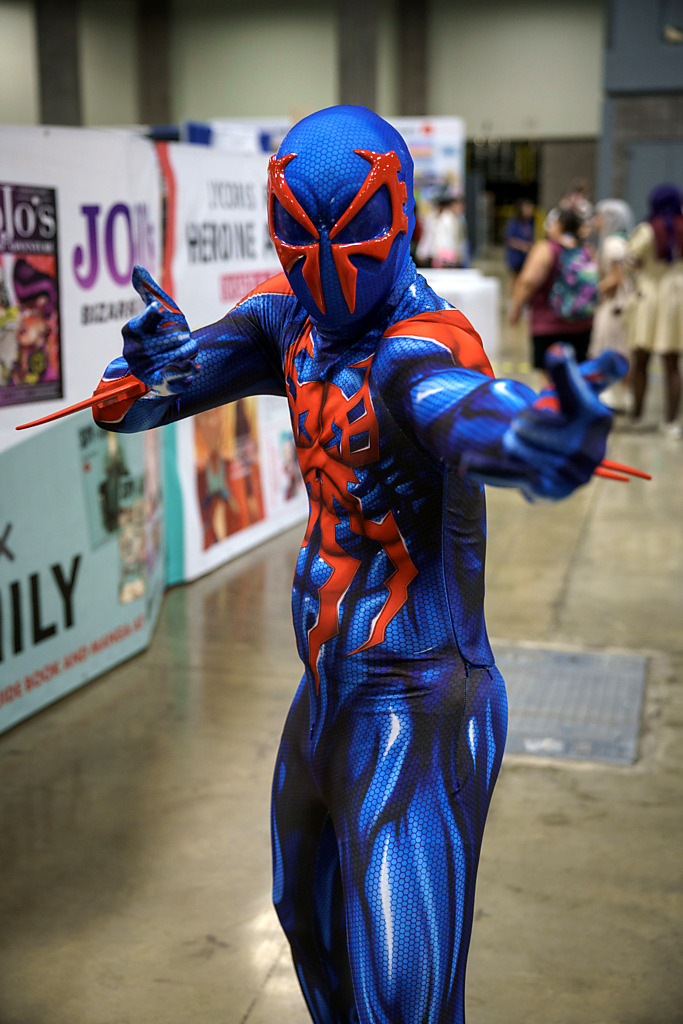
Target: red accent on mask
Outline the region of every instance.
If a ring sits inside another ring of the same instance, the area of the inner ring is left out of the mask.
[[[363,184],[345,212],[332,228],[329,236],[331,241],[353,218],[367,202],[385,184],[390,192],[392,207],[392,225],[387,233],[377,238],[357,242],[332,244],[332,251],[343,294],[350,312],[355,311],[357,268],[349,261],[352,255],[367,255],[384,262],[398,233],[408,231],[408,218],[402,208],[407,199],[407,187],[397,176],[401,166],[397,153],[391,151],[381,154],[366,150],[353,151],[371,164],[371,169]]]
[[[378,153],[367,150],[353,151],[371,164],[371,169],[360,189],[345,211],[332,228],[329,235],[335,265],[344,297],[350,313],[355,312],[357,270],[349,258],[355,255],[367,255],[384,262],[398,233],[408,231],[409,221],[402,207],[407,201],[407,186],[397,178],[401,167],[399,156],[394,152]],[[291,191],[285,179],[284,170],[297,154],[288,154],[280,158],[271,157],[268,178],[268,211],[270,235],[284,269],[288,273],[299,258],[304,258],[303,277],[316,303],[324,315],[325,309],[319,266],[319,233]],[[382,186],[388,187],[392,206],[392,223],[388,232],[380,237],[351,243],[334,243],[333,240]],[[294,219],[312,235],[315,241],[304,245],[293,245],[283,242],[275,233],[273,219],[273,196],[277,198]]]
[[[340,607],[361,563],[343,548],[337,538],[337,528],[344,517],[353,532],[380,545],[393,568],[385,582],[387,593],[381,608],[370,625],[365,640],[351,655],[368,649],[384,642],[387,628],[407,601],[409,586],[417,571],[391,509],[378,521],[365,517],[360,499],[352,490],[358,482],[357,470],[377,462],[379,455],[379,429],[369,384],[372,356],[350,366],[362,373],[362,381],[356,392],[347,397],[337,384],[316,379],[299,381],[296,356],[303,350],[313,353],[310,325],[289,349],[285,361],[285,376],[294,386],[288,389],[288,398],[301,473],[309,490],[310,510],[303,546],[308,546],[317,524],[320,532],[319,557],[332,569],[329,577],[318,589],[318,616],[308,632],[308,660],[315,678],[316,693],[320,688],[318,662],[324,643],[339,634]]]
[[[292,193],[285,179],[285,168],[297,154],[288,154],[278,159],[275,155],[271,157],[268,170],[268,213],[269,233],[281,263],[287,274],[299,258],[304,258],[303,276],[315,302],[324,315],[325,307],[319,265],[319,233],[308,216]],[[304,245],[292,245],[282,241],[275,232],[273,220],[273,197],[277,198],[290,215],[312,235],[314,241]]]

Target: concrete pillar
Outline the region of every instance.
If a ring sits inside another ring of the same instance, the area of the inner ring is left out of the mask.
[[[168,124],[172,122],[171,102],[169,45],[170,41],[169,23],[171,15],[169,0],[138,0],[137,23],[138,52],[137,57],[138,99],[138,116],[141,124],[158,125]]]
[[[428,0],[396,0],[396,12],[398,33],[398,60],[399,64],[398,85],[398,111],[400,116],[424,116],[428,111],[427,78],[428,55],[427,50],[427,40]]]
[[[377,99],[377,14],[378,0],[338,0],[338,45],[339,103],[360,104],[375,110]]]
[[[78,0],[35,0],[37,54],[38,60],[40,119],[42,124],[65,125],[82,125],[82,112],[78,42]]]

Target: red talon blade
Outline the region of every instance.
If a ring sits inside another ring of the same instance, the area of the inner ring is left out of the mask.
[[[21,430],[55,420],[92,406],[98,405],[107,406],[127,398],[132,398],[142,395],[149,390],[146,385],[137,379],[128,374],[124,377],[108,382],[101,382],[92,396],[64,409],[55,412],[34,421],[18,425],[16,429]]]
[[[652,479],[651,475],[627,465],[615,462],[611,460],[605,459],[601,462],[600,466],[604,468],[648,480]]]
[[[594,475],[620,482],[630,482],[629,477],[633,476],[648,480],[652,479],[650,475],[644,472],[629,466],[606,459],[604,459],[594,471]]]
[[[593,472],[593,475],[621,482],[630,482],[630,478],[627,476],[615,473],[608,470],[599,465]]]

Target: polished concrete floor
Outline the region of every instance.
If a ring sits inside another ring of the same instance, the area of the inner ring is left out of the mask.
[[[305,1024],[308,1018],[270,902],[269,786],[279,733],[298,675],[287,596],[300,533],[297,528],[195,583],[168,592],[153,643],[149,650],[0,738],[0,1024]],[[514,492],[490,491],[487,614],[491,636],[502,643],[585,651],[633,652],[647,656],[647,686],[637,762],[629,766],[507,755],[492,806],[481,863],[468,986],[468,1024],[683,1024],[683,445],[652,431],[614,431],[609,454],[653,473],[651,483],[596,480],[563,504],[530,506]],[[523,330],[505,333],[498,371],[522,375],[526,346]],[[654,426],[659,408],[659,382],[654,378],[649,411]]]

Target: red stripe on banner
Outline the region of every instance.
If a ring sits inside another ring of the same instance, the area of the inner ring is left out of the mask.
[[[258,294],[274,294],[293,295],[293,292],[286,276],[284,273],[279,273],[262,282],[255,287],[238,302],[237,305]]]
[[[174,296],[174,286],[172,272],[172,266],[175,247],[176,219],[177,210],[176,203],[176,182],[169,155],[169,144],[165,142],[157,142],[156,148],[165,187],[165,214],[164,247],[161,282],[162,289],[169,295]]]
[[[293,294],[284,274],[274,275],[272,271],[256,270],[221,275],[219,279],[220,298],[222,303],[240,303],[256,294]]]

